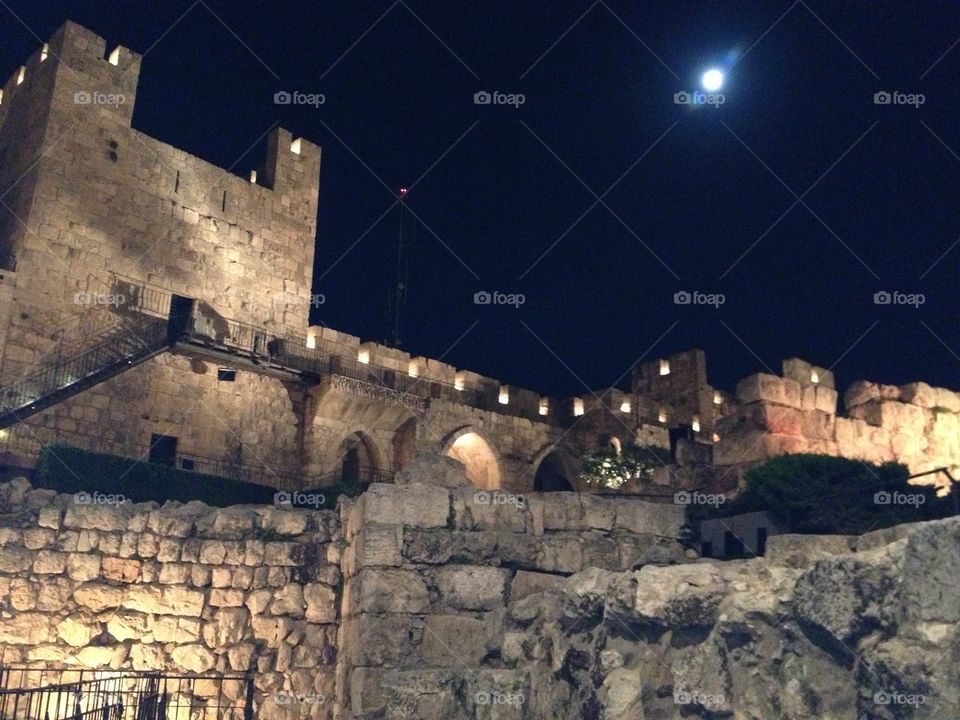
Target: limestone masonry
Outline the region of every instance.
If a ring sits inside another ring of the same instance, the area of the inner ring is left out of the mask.
[[[278,127],[269,134],[266,158],[242,178],[131,128],[141,56],[69,21],[10,76],[0,96],[0,287],[0,446],[5,466],[31,467],[43,444],[59,443],[292,489],[323,486],[342,479],[389,480],[423,454],[442,454],[462,462],[474,486],[515,491],[579,489],[579,459],[591,449],[634,442],[673,449],[677,466],[664,470],[656,481],[665,486],[735,488],[743,466],[783,452],[816,452],[875,461],[898,460],[916,473],[960,464],[960,395],[916,382],[898,387],[859,382],[846,393],[841,415],[831,371],[794,358],[784,361],[782,375],[753,374],[728,393],[709,384],[704,353],[695,349],[637,364],[629,391],[613,388],[574,398],[553,398],[309,322],[321,158],[321,148]]]

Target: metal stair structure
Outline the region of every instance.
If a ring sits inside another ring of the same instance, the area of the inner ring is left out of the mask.
[[[6,428],[111,378],[167,350],[170,346],[166,320],[142,315],[134,322],[123,317],[91,339],[88,335],[84,349],[69,353],[60,351],[47,356],[37,367],[19,381],[0,389],[0,429]]]

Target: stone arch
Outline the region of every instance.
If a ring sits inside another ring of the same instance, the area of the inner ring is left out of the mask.
[[[380,473],[384,468],[383,455],[369,433],[362,430],[356,430],[343,438],[338,447],[336,454],[336,467],[334,471],[334,480],[345,482],[365,482],[376,481]]]
[[[490,490],[501,487],[502,479],[499,460],[493,445],[473,426],[464,426],[450,433],[441,444],[442,453],[462,463],[465,467],[467,478],[477,487]]]
[[[539,452],[533,463],[536,469],[534,475],[534,491],[541,492],[564,491],[576,491],[576,473],[573,469],[574,464],[567,451],[556,445],[550,445]]]

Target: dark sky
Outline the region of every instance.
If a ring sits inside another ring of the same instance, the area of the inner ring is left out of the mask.
[[[116,43],[146,54],[133,124],[144,132],[243,175],[261,161],[265,142],[242,154],[276,122],[324,147],[314,290],[327,296],[317,321],[368,339],[383,340],[388,332],[384,303],[393,281],[393,245],[400,225],[396,209],[374,225],[395,200],[388,189],[415,184],[406,201],[418,220],[410,267],[403,347],[519,385],[562,396],[611,385],[636,362],[695,346],[706,350],[711,381],[722,388],[793,355],[835,369],[841,388],[861,377],[896,384],[918,379],[960,389],[960,327],[958,323],[960,240],[960,87],[960,7],[957,3],[765,2],[423,2],[243,2],[172,0],[162,3],[0,1],[0,68],[6,76],[68,17]],[[676,105],[674,93],[698,89],[702,72],[712,66],[728,67],[722,106]],[[320,108],[274,105],[273,93],[283,90],[326,95]],[[473,304],[475,291],[523,293],[522,308]],[[474,92],[523,93],[522,107],[475,105]],[[722,307],[676,305],[675,291],[724,294]],[[874,304],[877,291],[924,294],[922,307]],[[874,104],[877,91],[925,95],[922,106]]]

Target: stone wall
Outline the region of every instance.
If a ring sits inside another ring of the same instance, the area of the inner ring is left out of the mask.
[[[330,511],[304,511],[252,506],[214,509],[199,503],[77,504],[75,497],[35,489],[22,479],[0,486],[0,664],[5,666],[68,667],[197,673],[249,673],[254,681],[255,718],[325,717],[332,717],[336,658],[337,588],[340,582],[337,514]],[[289,705],[289,696],[306,696],[311,702]]]
[[[739,404],[735,412],[721,419],[719,425],[720,441],[714,445],[714,464],[723,466],[748,463],[787,453],[813,453],[846,457],[876,463],[894,461],[906,464],[913,474],[941,467],[951,468],[960,465],[960,393],[918,382],[895,387],[864,381],[853,383],[844,395],[845,416],[839,416],[832,374],[796,360],[784,362],[784,377],[768,374],[753,374],[738,383],[736,394]],[[924,482],[938,482],[937,476],[930,476]]]
[[[340,508],[346,544],[343,559],[345,585],[340,633],[341,662],[338,671],[338,704],[349,717],[379,717],[385,707],[388,718],[551,717],[547,715],[512,714],[511,708],[483,708],[484,703],[509,702],[519,714],[531,690],[528,678],[514,666],[518,637],[507,632],[506,607],[590,566],[622,571],[646,565],[685,562],[686,554],[676,539],[683,521],[683,508],[672,505],[655,505],[624,498],[615,499],[569,493],[522,495],[418,485],[379,485]]]

